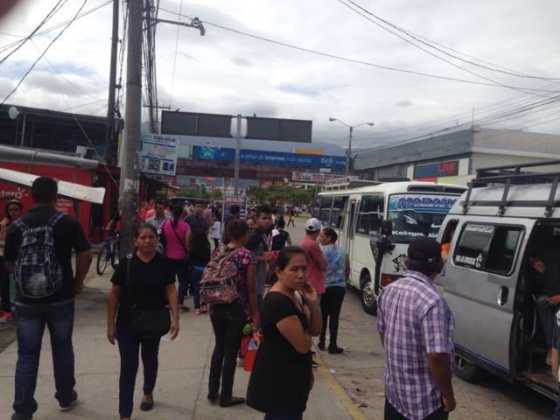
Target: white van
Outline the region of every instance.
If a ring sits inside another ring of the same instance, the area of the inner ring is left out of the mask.
[[[467,191],[448,213],[440,232],[439,241],[443,244],[450,244],[448,260],[441,275],[436,281],[443,290],[443,294],[455,316],[455,370],[458,376],[471,381],[481,379],[483,371],[491,372],[513,382],[520,382],[552,398],[558,393],[558,384],[546,363],[547,346],[537,311],[536,301],[540,297],[538,276],[529,263],[529,257],[538,257],[551,267],[560,265],[560,192],[558,188],[560,173],[536,173],[527,171],[542,170],[544,165],[560,165],[558,161],[545,163],[509,166],[480,170]]]
[[[399,277],[404,268],[404,262],[409,243],[416,237],[431,237],[436,238],[445,216],[465,189],[454,185],[445,185],[426,182],[388,182],[377,185],[353,189],[321,192],[318,196],[318,206],[315,214],[322,222],[324,226],[329,226],[335,229],[339,236],[339,245],[348,251],[351,266],[350,285],[361,291],[362,305],[366,313],[377,314],[377,297],[382,287]]]

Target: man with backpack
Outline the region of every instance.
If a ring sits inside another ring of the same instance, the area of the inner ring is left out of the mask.
[[[7,268],[14,273],[16,281],[16,314],[18,349],[18,358],[15,377],[15,396],[12,420],[30,420],[38,407],[34,395],[36,386],[43,331],[48,326],[51,337],[56,392],[55,396],[63,412],[71,409],[78,397],[75,390],[74,357],[72,338],[74,319],[74,296],[81,290],[91,262],[90,246],[80,225],[76,220],[56,211],[57,183],[53,178],[39,177],[33,182],[31,194],[35,207],[25,216],[14,223],[7,232],[5,255]],[[76,252],[76,275],[72,270],[72,251]]]

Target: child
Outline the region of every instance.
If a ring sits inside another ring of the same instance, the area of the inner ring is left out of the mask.
[[[283,219],[279,219],[276,227],[275,232],[273,232],[272,244],[271,251],[279,251],[286,247],[286,245],[291,245],[291,239],[289,234],[285,229],[285,223]]]

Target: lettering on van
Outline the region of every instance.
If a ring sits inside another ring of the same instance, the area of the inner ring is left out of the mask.
[[[406,255],[404,254],[400,254],[400,255],[393,259],[392,261],[394,265],[394,268],[395,272],[400,272],[404,270],[405,269],[405,265]]]
[[[400,194],[398,195],[393,195],[390,199],[389,206],[389,210],[414,210],[428,212],[443,212],[447,213],[453,206],[457,200],[457,197],[452,197],[432,195],[412,194]]]

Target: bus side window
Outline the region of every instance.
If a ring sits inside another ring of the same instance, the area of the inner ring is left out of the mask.
[[[334,228],[340,228],[343,226],[344,218],[344,210],[348,197],[339,196],[334,198],[333,207],[330,220],[330,226]]]
[[[329,226],[330,225],[331,217],[331,209],[333,201],[333,197],[321,197],[319,201],[320,206],[319,213],[319,219],[325,226]]]
[[[368,235],[372,233],[377,232],[380,228],[383,220],[384,202],[384,195],[373,195],[371,196],[364,196],[361,201],[356,228],[356,232]]]

